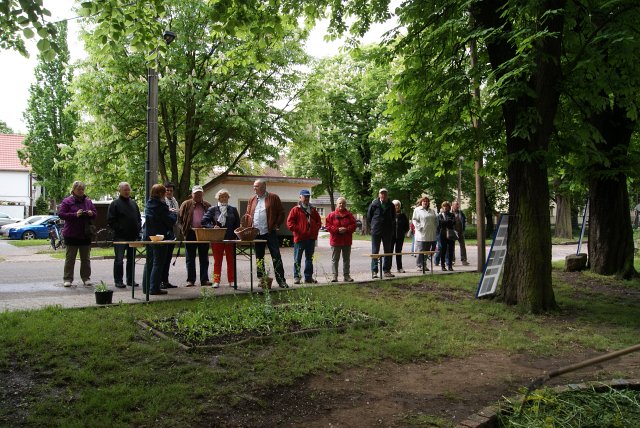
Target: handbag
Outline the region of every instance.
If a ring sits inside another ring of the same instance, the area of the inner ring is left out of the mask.
[[[96,227],[91,220],[86,220],[84,226],[84,233],[85,237],[94,240],[96,236]]]
[[[458,233],[453,229],[448,229],[447,227],[446,232],[446,239],[451,240],[458,240]]]

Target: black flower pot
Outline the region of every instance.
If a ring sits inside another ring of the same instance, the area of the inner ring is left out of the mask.
[[[112,302],[113,290],[107,290],[109,291],[97,292],[93,293],[95,294],[96,304],[104,305],[105,304],[112,304]]]

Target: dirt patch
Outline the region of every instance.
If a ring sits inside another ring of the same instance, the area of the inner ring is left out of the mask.
[[[369,427],[374,426],[394,427],[413,426],[451,427],[474,412],[497,402],[501,397],[517,395],[519,387],[526,386],[547,371],[585,360],[598,354],[582,350],[569,354],[544,360],[521,354],[510,355],[497,352],[482,353],[462,359],[452,359],[440,362],[425,362],[401,364],[386,361],[371,368],[350,369],[338,374],[311,377],[292,387],[271,390],[248,397],[241,397],[235,406],[222,408],[208,415],[208,420],[218,421],[212,425],[233,426]],[[559,377],[549,382],[549,386],[593,380],[606,380],[622,376],[626,378],[640,378],[640,353],[627,356]]]

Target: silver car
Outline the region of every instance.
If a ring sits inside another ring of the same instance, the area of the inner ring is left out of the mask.
[[[20,221],[20,219],[13,218],[7,214],[2,212],[0,212],[0,226],[2,226]]]
[[[28,225],[50,216],[44,215],[40,215],[36,216],[32,216],[22,220],[13,219],[17,222],[7,224],[0,227],[0,236],[8,236],[9,231],[11,228],[18,227],[24,225]]]

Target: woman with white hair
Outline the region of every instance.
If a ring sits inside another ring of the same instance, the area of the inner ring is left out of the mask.
[[[395,208],[394,226],[393,245],[393,251],[396,253],[402,252],[405,237],[409,230],[410,229],[409,222],[407,215],[401,211],[401,202],[398,200],[393,200],[392,202]],[[402,254],[396,254],[396,265],[398,273],[405,273],[402,263]]]
[[[92,222],[96,219],[97,212],[92,202],[85,194],[85,184],[81,181],[75,181],[72,186],[71,195],[64,199],[61,204],[58,213],[59,217],[65,221],[64,227],[62,233],[66,243],[66,250],[63,279],[65,287],[70,287],[74,279],[74,274],[75,262],[78,252],[80,253],[80,276],[85,286],[91,286],[91,276],[90,255],[92,236]]]
[[[226,228],[224,240],[232,240],[237,239],[234,232],[240,225],[240,218],[238,210],[228,203],[230,196],[228,189],[220,189],[215,196],[218,201],[218,203],[209,208],[202,219],[202,226],[206,228]],[[229,286],[233,286],[235,280],[233,266],[233,256],[234,245],[229,243],[212,242],[211,245],[214,262],[213,279],[213,288],[218,288],[220,284],[221,280],[222,259],[226,254],[227,275]]]
[[[330,235],[330,245],[332,249],[332,273],[333,277],[331,282],[338,282],[338,265],[342,254],[343,266],[343,277],[345,282],[354,282],[350,275],[350,258],[352,242],[352,236],[356,228],[356,222],[355,218],[351,212],[347,210],[347,200],[343,197],[339,197],[336,202],[336,209],[328,215],[325,221],[325,225]]]

